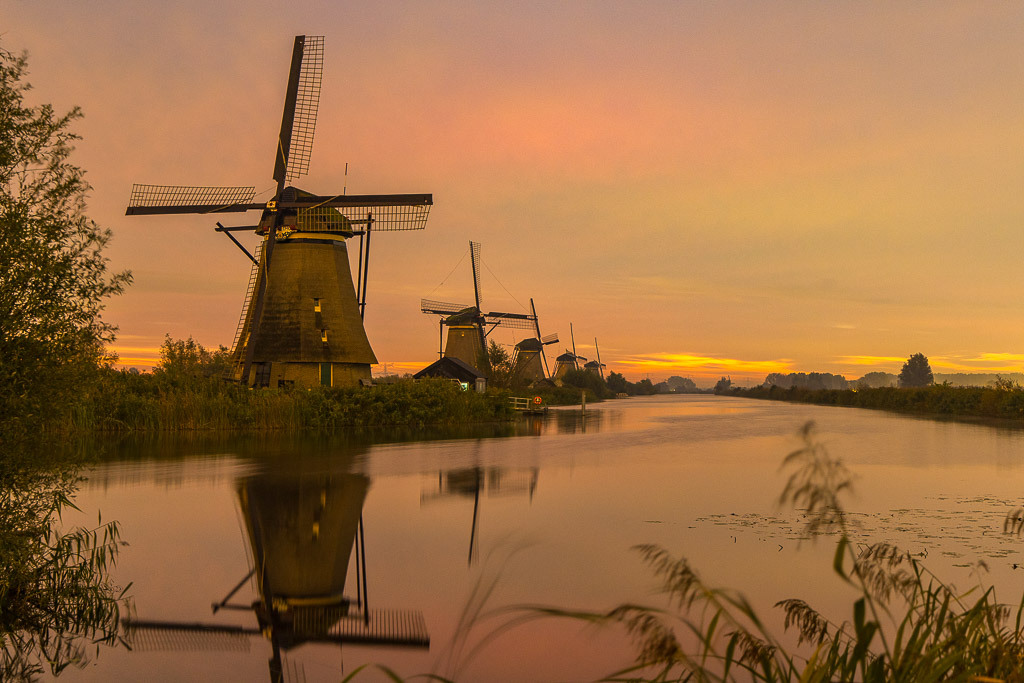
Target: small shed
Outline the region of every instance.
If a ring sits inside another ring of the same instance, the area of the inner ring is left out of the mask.
[[[414,379],[433,377],[455,380],[465,385],[474,387],[477,392],[483,392],[486,388],[486,377],[473,367],[458,358],[445,356],[441,358],[413,375]]]

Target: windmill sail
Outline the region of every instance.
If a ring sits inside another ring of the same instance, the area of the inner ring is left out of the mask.
[[[294,43],[291,69],[287,88],[273,176],[279,184],[279,190],[286,183],[308,173],[318,110],[323,68],[324,36],[297,36]]]
[[[277,186],[270,201],[254,202],[254,187],[233,187],[134,185],[127,215],[262,211],[254,231],[264,239],[255,257],[236,242],[256,264],[249,279],[241,321],[233,345],[237,366],[232,378],[250,386],[351,385],[371,380],[370,365],[377,363],[361,320],[365,310],[370,233],[380,231],[423,230],[433,202],[431,194],[362,195],[312,194],[285,184],[308,173],[319,106],[324,58],[323,36],[295,36],[280,129],[276,142],[273,176]],[[345,240],[361,235],[358,277],[354,279]],[[242,227],[217,227],[227,235]]]
[[[255,195],[255,188],[251,186],[242,187],[194,186],[176,186],[133,184],[126,215],[189,213],[244,212],[254,208],[251,203]]]

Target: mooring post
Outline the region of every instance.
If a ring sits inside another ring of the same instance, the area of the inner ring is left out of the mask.
[[[584,415],[585,415],[586,409],[586,395],[585,390],[581,390],[581,410]]]

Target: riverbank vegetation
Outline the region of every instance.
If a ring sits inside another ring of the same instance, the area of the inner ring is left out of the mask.
[[[884,410],[896,412],[942,416],[1011,419],[1024,420],[1024,387],[1008,381],[1002,381],[991,387],[969,387],[944,384],[915,388],[887,387],[847,390],[818,390],[793,387],[785,389],[775,386],[763,386],[748,388],[731,388],[728,394],[749,398]]]
[[[253,390],[223,379],[229,363],[227,350],[209,351],[193,340],[175,340],[168,337],[161,348],[161,360],[151,374],[105,368],[82,401],[76,402],[54,429],[69,432],[96,431],[313,430],[329,432],[344,427],[394,425],[416,426],[443,425],[507,420],[512,418],[507,392],[493,391],[483,394],[463,390],[458,384],[445,380],[405,380],[368,387],[328,387],[267,389]]]
[[[103,251],[112,234],[85,216],[87,185],[83,171],[69,161],[76,137],[69,126],[82,115],[77,108],[58,116],[50,105],[31,106],[25,103],[27,60],[0,48],[0,415],[0,436],[28,432],[47,420],[49,414],[77,400],[79,388],[94,382],[103,364],[105,344],[112,339],[114,330],[100,318],[106,298],[120,293],[131,281],[130,273],[109,273]]]

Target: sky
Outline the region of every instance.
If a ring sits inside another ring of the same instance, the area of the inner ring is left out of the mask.
[[[1024,370],[1024,282],[1020,276],[1024,212],[1024,3],[568,1],[464,2],[180,2],[0,0],[0,48],[29,54],[30,102],[83,109],[74,161],[88,172],[90,217],[115,233],[107,252],[113,270],[132,270],[135,284],[108,303],[104,318],[120,328],[115,348],[125,365],[151,366],[164,339],[193,337],[207,347],[232,344],[252,264],[203,216],[124,216],[132,184],[253,185],[267,199],[293,36],[325,35],[324,75],[310,173],[295,184],[318,194],[433,193],[434,204],[426,230],[383,234],[373,241],[365,328],[384,372],[415,371],[438,357],[438,319],[419,313],[420,298],[472,302],[469,240],[482,243],[484,309],[525,312],[534,298],[543,334],[559,333],[553,356],[570,346],[570,322],[578,353],[601,361],[632,381],[681,375],[706,385],[725,375],[738,384],[759,383],[771,372],[831,372],[852,379],[872,371],[897,372],[910,354],[924,352],[936,372],[1019,372]],[[500,329],[491,338],[508,345],[522,337]],[[226,224],[253,224],[236,213]]]

